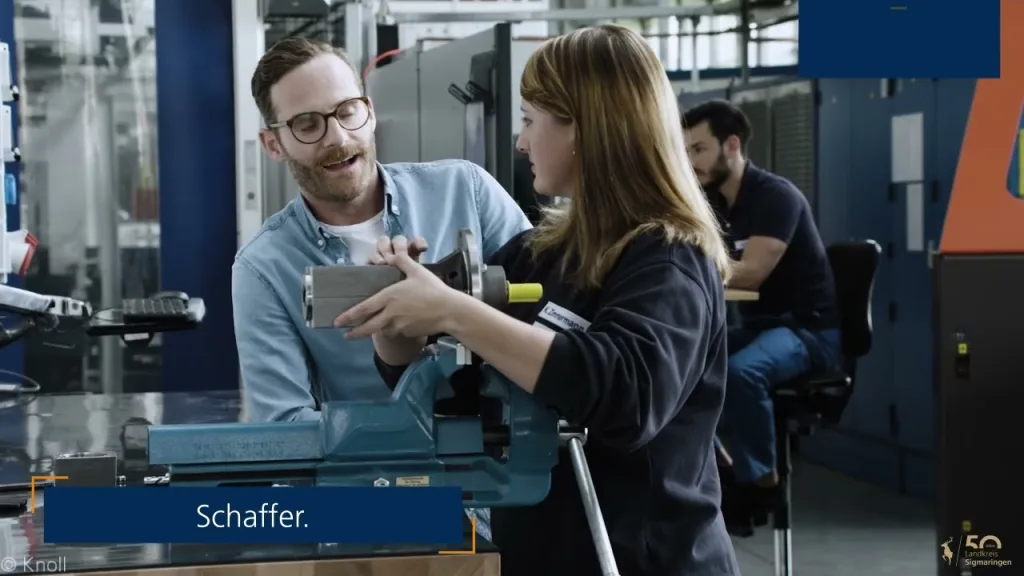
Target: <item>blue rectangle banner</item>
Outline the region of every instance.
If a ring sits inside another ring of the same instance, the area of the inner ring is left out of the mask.
[[[801,0],[799,7],[798,34],[798,73],[803,78],[998,78],[1000,74],[1000,0],[976,0],[966,4],[960,0],[858,0],[854,2],[842,2],[838,0]]]
[[[300,544],[333,543],[348,545],[460,545],[464,540],[463,530],[464,512],[461,489],[454,487],[337,488],[333,487],[228,487],[216,488],[194,487],[62,487],[58,485],[46,489],[43,506],[35,511],[45,515],[44,541],[48,544],[185,544],[212,543],[235,544]]]

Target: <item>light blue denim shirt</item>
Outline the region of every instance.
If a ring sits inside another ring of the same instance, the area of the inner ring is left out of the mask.
[[[306,327],[301,308],[301,277],[306,267],[353,264],[343,240],[324,231],[300,196],[267,220],[255,237],[238,252],[231,272],[234,324],[247,413],[251,422],[319,419],[318,404],[329,401],[385,399],[391,394],[374,368],[372,341],[345,341],[343,329],[313,329]],[[386,210],[385,229],[389,236],[423,237],[430,246],[422,261],[434,262],[454,251],[459,229],[471,229],[486,258],[531,224],[510,195],[484,169],[462,159],[435,162],[378,165],[384,189]]]

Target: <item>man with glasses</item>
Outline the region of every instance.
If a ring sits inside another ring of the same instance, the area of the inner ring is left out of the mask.
[[[416,241],[409,249],[431,262],[453,251],[457,230],[468,228],[474,232],[486,257],[531,225],[509,194],[484,169],[463,160],[384,165],[377,163],[374,135],[376,120],[371,100],[365,96],[357,73],[344,52],[326,43],[291,37],[274,45],[261,59],[252,78],[252,94],[266,124],[259,137],[270,158],[288,164],[302,194],[265,222],[261,230],[235,257],[232,286],[235,330],[247,413],[251,421],[318,420],[320,404],[326,401],[380,399],[391,394],[374,367],[372,342],[344,340],[344,330],[315,330],[306,328],[301,308],[301,275],[308,265],[364,265],[377,250],[378,240],[400,236],[426,239],[426,247]]]

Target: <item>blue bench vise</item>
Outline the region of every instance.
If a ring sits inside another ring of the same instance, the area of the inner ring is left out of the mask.
[[[169,467],[165,480],[156,478],[156,484],[175,486],[252,486],[285,485],[405,487],[436,486],[461,487],[465,508],[519,507],[536,505],[546,498],[561,445],[568,449],[604,576],[614,576],[618,573],[584,453],[586,430],[559,421],[555,412],[536,402],[532,396],[484,363],[474,361],[472,354],[458,343],[442,338],[405,371],[389,400],[323,403],[320,421],[279,423],[170,425],[148,427],[149,464]],[[327,326],[343,310],[404,277],[380,266],[310,268],[304,277],[303,308],[309,327]],[[449,285],[492,305],[541,298],[533,287],[508,283],[501,268],[485,266],[470,230],[459,232],[457,251],[428,268]]]
[[[408,486],[460,486],[466,507],[528,506],[541,502],[549,492],[551,471],[557,463],[560,437],[558,416],[488,366],[460,366],[456,350],[443,350],[419,360],[408,369],[387,401],[325,402],[320,421],[246,424],[157,425],[149,428],[149,463],[169,467],[169,485],[292,485],[397,487]],[[478,370],[480,398],[496,400],[493,421],[479,415],[442,415],[434,410],[439,401],[456,398],[451,381],[457,370]]]

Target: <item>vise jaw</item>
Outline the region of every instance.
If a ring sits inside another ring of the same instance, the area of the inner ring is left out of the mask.
[[[296,485],[406,487],[417,486],[459,486],[466,508],[528,506],[542,502],[550,489],[550,473],[558,461],[559,423],[556,415],[487,365],[460,367],[455,352],[449,350],[425,357],[410,366],[387,401],[329,402],[323,405],[320,422],[151,426],[149,432],[149,463],[170,467],[170,485]],[[482,404],[494,409],[474,413],[442,414],[437,406],[477,394]]]

